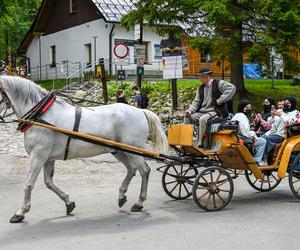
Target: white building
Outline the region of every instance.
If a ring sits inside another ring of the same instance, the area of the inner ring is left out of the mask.
[[[44,0],[40,8],[37,16],[31,27],[19,48],[19,53],[26,55],[29,69],[33,80],[59,78],[64,78],[68,75],[77,74],[79,69],[93,63],[101,58],[105,58],[105,66],[109,73],[114,73],[114,63],[115,59],[113,51],[114,45],[120,42],[126,43],[130,50],[128,58],[130,65],[122,67],[134,75],[136,68],[136,64],[134,64],[134,46],[138,35],[134,28],[128,31],[120,25],[120,21],[123,15],[129,13],[132,7],[130,0]],[[156,34],[154,30],[148,27],[144,27],[143,32],[143,43],[146,49],[145,70],[149,74],[161,74],[160,67],[161,59],[160,42],[163,38]],[[91,70],[94,68],[91,67],[84,70]]]

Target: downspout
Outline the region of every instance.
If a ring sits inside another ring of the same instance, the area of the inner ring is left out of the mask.
[[[112,42],[113,32],[115,28],[115,24],[113,24],[111,30],[109,34],[109,75],[112,76]]]

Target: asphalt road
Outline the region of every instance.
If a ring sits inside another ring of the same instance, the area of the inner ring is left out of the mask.
[[[55,179],[57,185],[68,192],[77,205],[73,216],[66,216],[64,204],[50,191],[46,189],[41,175],[33,192],[31,210],[27,215],[24,222],[20,224],[10,224],[9,219],[20,206],[23,198],[23,187],[28,165],[28,159],[15,156],[0,155],[0,249],[28,249],[32,250],[37,249],[126,249],[130,250],[175,249],[281,249],[299,249],[300,215],[300,202],[293,197],[286,180],[281,183],[277,189],[268,193],[259,193],[251,189],[243,177],[235,181],[235,191],[233,200],[224,211],[209,213],[200,210],[191,199],[183,201],[173,201],[165,195],[161,185],[161,174],[153,169],[159,164],[150,161],[153,170],[150,179],[148,198],[143,213],[131,213],[130,208],[137,199],[140,185],[140,179],[137,175],[131,185],[128,194],[128,203],[120,210],[117,205],[118,188],[125,174],[124,168],[110,157],[102,157],[95,162],[78,160],[58,163]]]

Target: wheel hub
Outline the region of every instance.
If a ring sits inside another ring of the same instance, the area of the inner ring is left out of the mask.
[[[210,193],[211,194],[217,194],[221,191],[220,190],[218,187],[214,186],[212,187],[208,190]]]

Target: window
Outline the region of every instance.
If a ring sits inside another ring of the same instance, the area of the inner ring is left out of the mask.
[[[85,50],[87,65],[91,65],[92,61],[92,54],[91,47],[91,43],[87,44],[85,44]]]
[[[211,58],[210,57],[209,51],[206,49],[204,49],[200,51],[200,59],[201,63],[210,63]]]
[[[155,54],[154,55],[154,59],[162,59],[162,51],[160,45],[161,44],[154,44],[154,48]]]
[[[50,47],[51,53],[51,65],[49,66],[54,67],[56,66],[56,46],[52,46]]]
[[[72,13],[76,13],[77,9],[77,0],[70,0],[70,11],[71,15]]]

